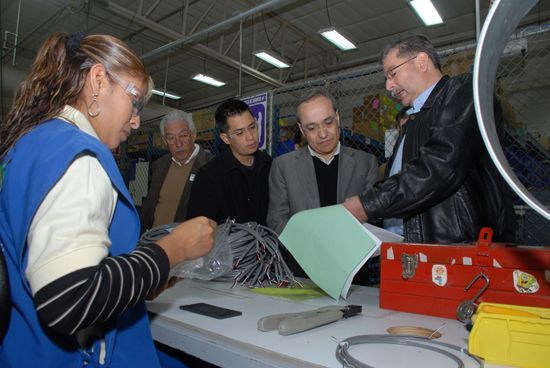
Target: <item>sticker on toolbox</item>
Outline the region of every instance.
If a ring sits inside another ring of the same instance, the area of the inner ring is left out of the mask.
[[[517,291],[521,293],[536,293],[540,287],[536,279],[533,275],[523,272],[519,270],[513,271],[514,286]]]
[[[432,268],[432,280],[435,284],[439,286],[443,286],[446,284],[447,280],[447,270],[445,265],[439,265],[435,264]]]
[[[389,249],[388,247],[387,254],[387,259],[390,260],[394,260],[394,256],[393,249],[391,246]]]

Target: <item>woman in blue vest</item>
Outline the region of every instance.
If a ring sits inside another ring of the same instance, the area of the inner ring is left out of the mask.
[[[197,258],[209,252],[214,243],[215,224],[204,217],[185,222],[156,243],[135,249],[139,233],[139,218],[110,150],[115,148],[129,136],[131,130],[139,127],[139,114],[151,93],[152,81],[136,54],[120,40],[104,35],[68,34],[62,31],[49,37],[39,51],[31,70],[20,86],[10,111],[0,126],[0,158],[2,173],[0,196],[0,239],[8,267],[12,300],[11,316],[7,332],[0,349],[0,366],[5,367],[127,367],[159,367],[148,323],[144,297],[165,287],[170,268],[184,260]]]

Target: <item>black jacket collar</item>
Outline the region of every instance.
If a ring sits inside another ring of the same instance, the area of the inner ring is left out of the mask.
[[[232,151],[230,146],[224,143],[222,147],[221,152],[224,162],[224,168],[226,173],[232,170],[237,169],[243,170],[247,167],[241,163],[234,155]],[[265,154],[258,150],[254,154],[254,166],[260,168],[268,161],[264,159]]]
[[[449,75],[444,75],[437,83],[422,107],[421,110],[425,109],[429,109],[431,108],[439,93],[451,78]]]

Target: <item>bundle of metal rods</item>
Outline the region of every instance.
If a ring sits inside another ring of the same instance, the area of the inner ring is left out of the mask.
[[[250,288],[257,287],[265,287],[269,285],[284,286],[289,287],[295,283],[303,287],[294,277],[283,258],[281,252],[284,246],[280,242],[276,233],[268,227],[251,222],[243,224],[235,223],[229,219],[225,223],[218,226],[216,240],[223,242],[232,249],[234,264],[232,270],[224,275],[213,280],[222,281],[233,280],[233,287],[240,285],[245,285]]]

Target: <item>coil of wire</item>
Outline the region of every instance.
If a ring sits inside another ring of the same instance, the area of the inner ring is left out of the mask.
[[[252,222],[241,224],[236,223],[230,218],[224,223],[217,226],[215,244],[231,248],[233,256],[233,265],[231,270],[221,276],[212,279],[211,281],[233,281],[232,288],[240,285],[251,288],[272,285],[279,287],[289,287],[295,284],[302,286],[288,267],[282,255],[284,247],[273,230],[265,226]],[[149,243],[154,243],[170,233],[169,232],[180,223],[172,223],[153,228],[144,233],[139,240],[138,246]]]
[[[348,347],[361,344],[386,344],[405,345],[428,350],[444,355],[455,362],[457,368],[464,368],[464,363],[459,357],[452,353],[432,345],[435,345],[450,349],[466,355],[473,359],[483,368],[484,364],[477,356],[470,354],[467,350],[454,345],[433,340],[425,336],[399,335],[361,335],[348,338],[339,343],[336,350],[336,357],[343,367],[350,368],[375,368],[354,358],[348,351]]]

